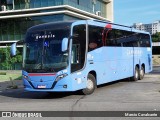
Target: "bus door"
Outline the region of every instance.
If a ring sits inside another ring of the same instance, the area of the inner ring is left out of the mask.
[[[86,23],[84,22],[73,26],[72,30],[73,30],[72,32],[73,36],[76,36],[72,38],[71,47],[71,57],[70,61],[71,67],[71,75],[74,82],[73,81],[73,86],[76,90],[81,89],[86,87],[86,82],[84,81],[87,81],[87,75],[85,71],[86,57],[86,42],[87,44],[86,37]]]

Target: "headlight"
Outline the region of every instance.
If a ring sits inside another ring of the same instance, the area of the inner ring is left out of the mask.
[[[57,77],[55,81],[57,81],[67,76],[69,74],[62,74],[58,76]]]

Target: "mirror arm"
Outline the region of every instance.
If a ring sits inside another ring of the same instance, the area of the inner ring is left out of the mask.
[[[75,34],[71,36],[68,38],[69,42],[71,38],[72,39],[79,36],[78,34]]]
[[[24,44],[25,43],[24,40],[20,40],[16,42],[18,44],[16,45],[20,44]]]

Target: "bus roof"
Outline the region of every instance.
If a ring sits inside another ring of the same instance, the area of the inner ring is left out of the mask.
[[[71,24],[75,21],[59,21],[57,22],[51,22],[42,24],[36,25],[28,29],[28,31],[37,31],[44,30],[48,30],[52,29],[56,27],[57,28],[59,28],[63,26],[71,26]]]
[[[125,29],[130,31],[139,33],[150,34],[149,32],[138,30],[134,28],[131,26],[121,25],[123,24],[112,23],[109,21],[93,20],[92,21],[108,24],[110,24],[114,26],[114,28]],[[90,21],[92,20],[87,20]]]
[[[52,28],[57,26],[57,28],[60,28],[62,26],[70,26],[71,28],[72,23],[80,21],[88,21],[86,22],[91,23],[97,26],[98,24],[96,23],[98,23],[102,24],[99,26],[103,26],[101,25],[105,26],[106,24],[110,24],[114,27],[112,28],[119,29],[130,31],[139,33],[150,34],[149,32],[145,32],[145,31],[138,30],[130,26],[121,25],[121,24],[112,23],[108,21],[94,20],[73,20],[71,21],[65,21],[51,22],[37,25],[32,27],[27,30],[32,31],[38,31],[43,30],[54,29]]]

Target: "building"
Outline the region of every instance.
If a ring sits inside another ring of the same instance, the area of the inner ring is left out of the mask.
[[[158,32],[160,32],[160,21],[156,21],[154,22],[149,24],[135,23],[134,22],[133,27],[139,30],[146,31],[150,33],[150,34],[154,34]]]
[[[9,43],[14,42],[19,40],[23,40],[27,29],[31,26],[48,22],[59,21],[71,20],[84,19],[93,19],[106,20],[113,21],[113,0],[1,0],[0,3],[1,8],[0,15],[0,39],[1,47],[4,46],[5,48],[6,43]]]
[[[49,22],[60,21],[73,20],[88,19],[92,19],[107,20],[113,22],[113,0],[0,0],[0,48],[3,48],[12,43],[24,39],[25,35],[27,29],[35,25],[36,25]],[[4,55],[0,53],[0,62],[1,64],[4,60]],[[0,68],[1,70],[1,66],[0,64]]]
[[[145,24],[139,23],[135,23],[133,26],[134,28],[140,30],[150,32],[152,35],[152,24]]]
[[[154,34],[158,32],[160,32],[160,21],[154,21],[156,22],[152,23],[152,34]]]

